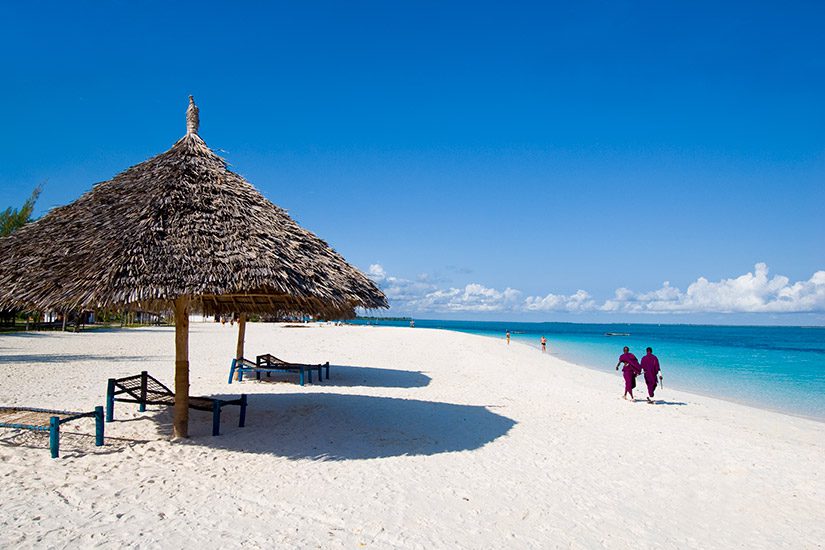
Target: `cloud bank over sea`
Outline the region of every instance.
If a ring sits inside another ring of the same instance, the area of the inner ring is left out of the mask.
[[[616,289],[613,297],[599,300],[584,289],[568,295],[551,292],[543,296],[525,296],[520,290],[509,287],[502,290],[471,282],[462,287],[442,287],[428,275],[422,275],[413,280],[389,275],[381,264],[376,263],[369,266],[368,274],[385,292],[394,311],[419,314],[500,312],[505,313],[554,312],[578,313],[673,314],[730,313],[762,314],[825,313],[825,270],[816,271],[808,280],[792,282],[788,277],[781,275],[770,276],[766,263],[756,263],[753,271],[734,277],[713,281],[701,276],[682,290],[665,281],[660,288],[646,291],[635,291],[624,287]]]

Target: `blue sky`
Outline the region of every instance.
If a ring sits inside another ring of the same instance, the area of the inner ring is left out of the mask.
[[[35,184],[46,181],[37,214],[73,200],[97,182],[166,149],[183,134],[187,95],[193,93],[201,108],[201,136],[270,199],[380,282],[392,299],[393,313],[423,317],[624,322],[825,323],[825,3],[698,2],[452,3],[437,2],[247,3],[74,2],[0,5],[0,72],[0,208],[21,204]]]

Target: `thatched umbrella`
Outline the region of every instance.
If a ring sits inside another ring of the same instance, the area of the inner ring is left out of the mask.
[[[118,308],[174,311],[176,323],[176,348],[174,434],[182,438],[188,436],[188,314],[196,309],[207,314],[300,312],[328,316],[350,316],[354,308],[387,308],[386,298],[376,285],[315,235],[299,226],[284,211],[267,200],[246,180],[227,169],[227,163],[210,150],[198,135],[199,111],[190,95],[186,135],[165,152],[102,182],[71,204],[56,209],[0,241],[0,307],[20,307],[39,310]]]

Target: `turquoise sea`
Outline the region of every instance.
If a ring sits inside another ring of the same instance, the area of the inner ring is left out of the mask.
[[[664,376],[664,389],[674,388],[825,421],[825,327],[710,326],[706,325],[532,323],[421,320],[415,319],[416,328],[434,328],[458,331],[504,339],[505,331],[509,330],[513,339],[539,348],[539,339],[543,334],[548,340],[548,350],[551,354],[580,365],[612,373],[623,346],[627,346],[641,359],[646,347],[651,346],[660,360]],[[398,326],[409,326],[409,321],[376,320],[359,320],[353,323]]]

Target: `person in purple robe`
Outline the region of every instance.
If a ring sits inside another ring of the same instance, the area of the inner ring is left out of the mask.
[[[646,355],[642,358],[640,367],[644,372],[644,376],[649,395],[647,399],[648,403],[653,403],[654,392],[658,384],[657,375],[660,380],[662,378],[660,372],[661,371],[658,359],[653,353],[652,347],[648,347],[646,350]]]
[[[641,367],[635,355],[629,352],[629,347],[623,347],[623,353],[619,358],[616,368],[617,372],[620,365],[624,365],[622,368],[623,375],[625,382],[625,391],[623,397],[626,401],[629,394],[631,399],[635,401],[633,394],[633,389],[636,385],[635,379],[641,371]]]

